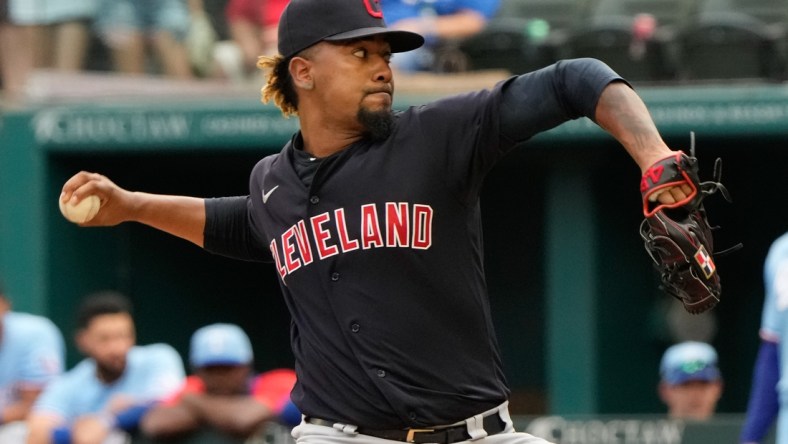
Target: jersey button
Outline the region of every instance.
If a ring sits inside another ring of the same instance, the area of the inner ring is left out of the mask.
[[[382,378],[386,376],[386,371],[382,369],[378,369],[376,373],[378,377]]]
[[[356,323],[353,323],[351,326],[351,331],[354,333],[356,333],[360,331],[360,325]]]
[[[415,412],[411,411],[408,415],[410,420],[415,421],[417,420],[417,414]]]
[[[337,272],[335,272],[331,274],[331,280],[335,282],[339,280],[340,278],[340,274]]]
[[[318,196],[311,196],[310,198],[310,202],[313,204],[315,204],[319,203],[320,200]]]

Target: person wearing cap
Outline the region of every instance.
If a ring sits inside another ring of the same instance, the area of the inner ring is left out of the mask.
[[[185,437],[189,435],[198,436],[206,427],[220,432],[223,437],[243,441],[258,432],[269,421],[277,421],[289,425],[300,422],[301,414],[290,400],[289,395],[296,379],[295,372],[290,369],[275,369],[253,376],[253,353],[249,338],[239,326],[233,324],[217,323],[200,328],[192,335],[190,347],[190,363],[194,372],[180,389],[146,413],[141,422],[141,431],[148,437],[162,440]]]
[[[668,416],[675,419],[706,420],[712,417],[716,410],[716,406],[722,394],[723,384],[718,364],[718,357],[714,348],[710,345],[702,342],[687,341],[669,347],[664,353],[660,365],[661,380],[659,386],[659,393],[661,400],[668,406]]]
[[[391,28],[417,32],[425,37],[425,43],[421,48],[393,58],[393,67],[403,71],[426,71],[433,70],[435,63],[435,53],[446,42],[470,37],[482,31],[499,6],[500,0],[381,0],[381,5],[387,22]]]
[[[34,403],[45,387],[49,383],[63,372],[65,359],[65,348],[63,336],[57,326],[48,318],[32,314],[13,311],[11,302],[6,294],[0,281],[0,443],[20,443],[26,431],[24,423]]]
[[[770,431],[776,419],[776,444],[788,444],[788,385],[784,382],[788,374],[788,342],[783,338],[788,327],[788,231],[773,241],[766,256],[763,268],[764,286],[766,294],[763,304],[761,324],[759,333],[761,340],[755,363],[745,421],[740,436],[740,443],[761,443]]]
[[[75,336],[78,349],[87,357],[48,385],[36,402],[28,419],[28,444],[73,444],[94,443],[110,444],[127,442],[129,436],[136,433],[140,418],[150,406],[180,385],[186,376],[180,356],[175,349],[164,343],[137,345],[131,303],[125,295],[114,291],[101,291],[87,295],[81,302],[76,315],[77,330]]]
[[[277,29],[279,17],[289,0],[267,0],[263,1],[255,0],[228,0],[225,9],[225,17],[229,33],[235,46],[241,55],[242,70],[245,75],[255,71],[258,57],[264,54],[271,54],[276,52]]]
[[[416,33],[388,28],[377,0],[291,0],[279,19],[278,56],[262,58],[259,66],[268,72],[262,100],[274,102],[286,116],[298,116],[300,129],[279,153],[263,158],[251,172],[248,195],[208,199],[134,192],[121,188],[101,174],[86,171],[75,174],[63,186],[61,200],[76,202],[88,195],[97,195],[103,204],[97,215],[83,227],[108,226],[133,220],[188,240],[210,252],[238,259],[272,262],[291,316],[291,342],[298,379],[290,396],[305,418],[292,432],[298,443],[458,442],[484,439],[486,443],[538,443],[544,440],[514,430],[508,407],[509,390],[494,332],[484,274],[480,195],[485,176],[515,148],[539,133],[576,118],[589,117],[619,141],[643,173],[658,161],[678,154],[664,143],[642,100],[625,81],[606,65],[595,59],[566,60],[532,73],[512,77],[484,90],[446,97],[400,111],[393,111],[394,78],[390,63],[392,55],[420,47],[425,39]],[[691,196],[692,190],[686,184],[667,187],[658,197],[660,204],[675,204]]]

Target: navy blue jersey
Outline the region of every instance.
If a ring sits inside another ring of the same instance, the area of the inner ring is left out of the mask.
[[[618,76],[599,62],[580,59],[502,82],[492,89],[450,97],[397,113],[392,135],[382,142],[362,140],[321,161],[308,187],[297,173],[295,152],[302,143],[298,133],[280,153],[260,160],[250,176],[250,195],[234,205],[208,199],[205,249],[245,259],[256,258],[265,248],[279,275],[282,290],[293,319],[292,338],[298,381],[291,397],[305,415],[378,429],[427,426],[453,423],[494,407],[506,400],[509,394],[492,325],[484,274],[479,193],[485,174],[518,142],[567,120],[584,115],[592,116],[601,90]]]

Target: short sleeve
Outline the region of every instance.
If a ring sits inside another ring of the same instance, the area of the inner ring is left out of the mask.
[[[57,378],[48,385],[36,400],[32,409],[32,411],[38,414],[44,414],[57,416],[64,420],[69,419],[71,412],[71,407],[70,400],[74,399],[74,390],[77,385],[71,383],[70,378],[62,377]]]
[[[146,377],[138,389],[138,393],[142,401],[155,400],[160,400],[173,393],[183,384],[185,377],[185,372],[181,358],[178,354],[171,346],[164,344],[151,345],[150,355],[145,359],[146,373]]]
[[[35,334],[29,336],[25,359],[20,372],[20,379],[22,384],[37,385],[45,384],[64,371],[64,341],[60,332],[53,324],[42,324]]]
[[[766,293],[762,316],[761,333],[761,338],[774,342],[779,342],[784,332],[784,321],[788,313],[788,235],[783,235],[771,247],[765,261],[764,270],[764,285]]]

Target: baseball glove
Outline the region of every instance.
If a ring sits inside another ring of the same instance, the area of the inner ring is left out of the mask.
[[[673,155],[661,160],[650,167],[641,179],[641,190],[645,217],[640,226],[640,233],[645,243],[645,248],[655,265],[661,280],[661,288],[670,295],[680,300],[689,313],[698,314],[713,308],[720,301],[721,285],[714,258],[739,248],[741,244],[715,254],[711,227],[708,222],[706,212],[702,204],[704,198],[718,191],[727,201],[731,201],[728,191],[720,182],[721,172],[721,159],[716,159],[713,181],[699,182],[697,160],[693,153],[689,156],[680,151]],[[657,200],[657,195],[671,187],[686,184],[693,190],[687,198],[673,204],[660,204]]]

